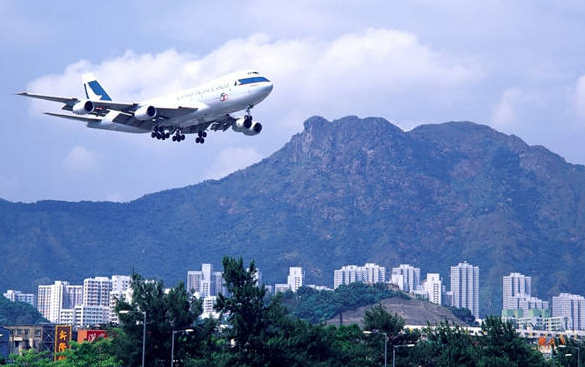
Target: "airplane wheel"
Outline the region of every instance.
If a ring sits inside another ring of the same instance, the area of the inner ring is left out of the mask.
[[[155,135],[156,138],[160,140],[161,136],[160,133],[157,132]]]
[[[177,137],[175,136],[173,136],[172,139],[172,141],[177,141]]]
[[[170,133],[166,133],[165,136],[167,138],[171,137],[170,136]]]
[[[156,137],[156,133],[154,132],[151,133],[151,138],[155,138]]]
[[[195,140],[196,143],[200,143],[200,139],[198,136]]]
[[[202,132],[202,137],[205,138],[207,137],[207,133],[206,132]]]
[[[205,141],[205,139],[204,138],[200,138],[200,142],[202,145]]]
[[[185,140],[186,136],[185,138],[185,135],[181,135],[181,140]]]

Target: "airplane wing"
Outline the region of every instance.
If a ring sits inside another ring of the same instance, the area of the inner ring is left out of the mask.
[[[119,121],[114,122],[125,123],[132,126],[136,126],[143,122],[133,118],[133,113],[141,106],[137,103],[116,102],[105,100],[91,100],[95,107],[94,111],[90,114],[100,117],[107,115],[111,110],[121,112]],[[72,111],[74,105],[81,100],[75,97],[63,97],[22,92],[17,95],[63,103],[63,110]],[[157,119],[167,119],[187,114],[198,110],[198,108],[185,107],[181,106],[175,107],[156,107],[158,114]],[[57,115],[63,117],[68,115]]]

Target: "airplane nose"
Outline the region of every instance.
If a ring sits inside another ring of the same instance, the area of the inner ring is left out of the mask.
[[[273,89],[273,85],[272,83],[268,83],[267,85],[262,88],[264,93],[267,95],[270,94]]]

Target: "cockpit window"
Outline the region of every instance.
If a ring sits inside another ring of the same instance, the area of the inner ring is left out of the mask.
[[[247,84],[263,82],[269,82],[269,80],[263,77],[253,77],[249,78],[239,79],[238,82],[240,84]]]
[[[259,75],[258,74],[260,73],[253,71],[252,72],[248,72],[248,75],[255,74]]]

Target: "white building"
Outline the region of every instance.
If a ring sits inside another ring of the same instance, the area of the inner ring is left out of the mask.
[[[512,273],[509,275],[503,277],[503,309],[515,309],[512,298],[519,295],[531,296],[531,277],[518,273]]]
[[[522,294],[517,294],[509,299],[507,305],[510,307],[506,308],[512,310],[521,309],[525,311],[532,309],[541,309],[546,310],[549,308],[549,304],[547,301],[543,301],[536,297],[529,296]]]
[[[287,278],[287,282],[288,288],[292,290],[294,292],[303,285],[304,274],[301,267],[289,267],[289,274]]]
[[[89,306],[105,306],[109,307],[110,301],[110,293],[112,290],[112,279],[105,277],[96,277],[94,278],[88,278],[84,280],[83,293],[83,304]]]
[[[479,318],[479,268],[465,262],[451,267],[451,290],[453,293],[453,306],[460,308],[466,308],[470,310],[472,314],[476,319]]]
[[[562,317],[565,321],[565,329],[572,330],[585,330],[585,299],[583,296],[566,293],[562,293],[558,296],[554,296],[552,299],[552,317]]]
[[[208,318],[210,317],[217,318],[219,317],[219,313],[214,310],[214,306],[216,302],[217,298],[216,296],[208,296],[203,298],[202,305],[202,313],[201,317],[204,318]]]
[[[67,282],[63,281],[57,281],[52,285],[39,285],[38,287],[37,308],[42,315],[52,323],[60,323],[61,311],[63,309],[71,309],[78,305],[83,303],[83,286],[71,285]]]
[[[280,293],[284,293],[290,289],[288,284],[275,284],[274,287],[274,294]]]
[[[392,268],[391,282],[396,285],[402,290],[408,292],[414,292],[419,287],[420,283],[420,268],[416,268],[410,265],[406,264],[402,264],[396,268]]]
[[[94,306],[90,305],[78,305],[74,307],[74,317],[72,325],[77,328],[104,324],[109,322],[110,314],[110,307],[101,305]]]
[[[3,294],[4,297],[8,299],[12,302],[21,302],[28,303],[34,306],[35,304],[34,300],[35,300],[34,294],[30,293],[22,293],[21,291],[15,290],[7,290],[7,292]]]
[[[187,276],[187,290],[198,293],[203,296],[216,296],[219,294],[225,294],[227,293],[224,285],[222,272],[214,272],[212,264],[204,263],[201,271],[188,271]]]
[[[436,304],[441,305],[442,303],[442,295],[443,289],[442,281],[438,273],[427,273],[427,277],[424,283],[424,288],[427,295],[429,301]]]
[[[112,275],[112,291],[110,292],[109,299],[110,314],[109,321],[115,323],[119,323],[119,319],[115,313],[115,308],[117,304],[118,300],[122,300],[131,304],[132,298],[131,277],[123,275]]]
[[[385,267],[380,266],[373,263],[366,263],[364,266],[348,265],[334,271],[334,290],[341,285],[348,285],[354,282],[363,282],[368,284],[372,284],[386,281],[386,274]]]

